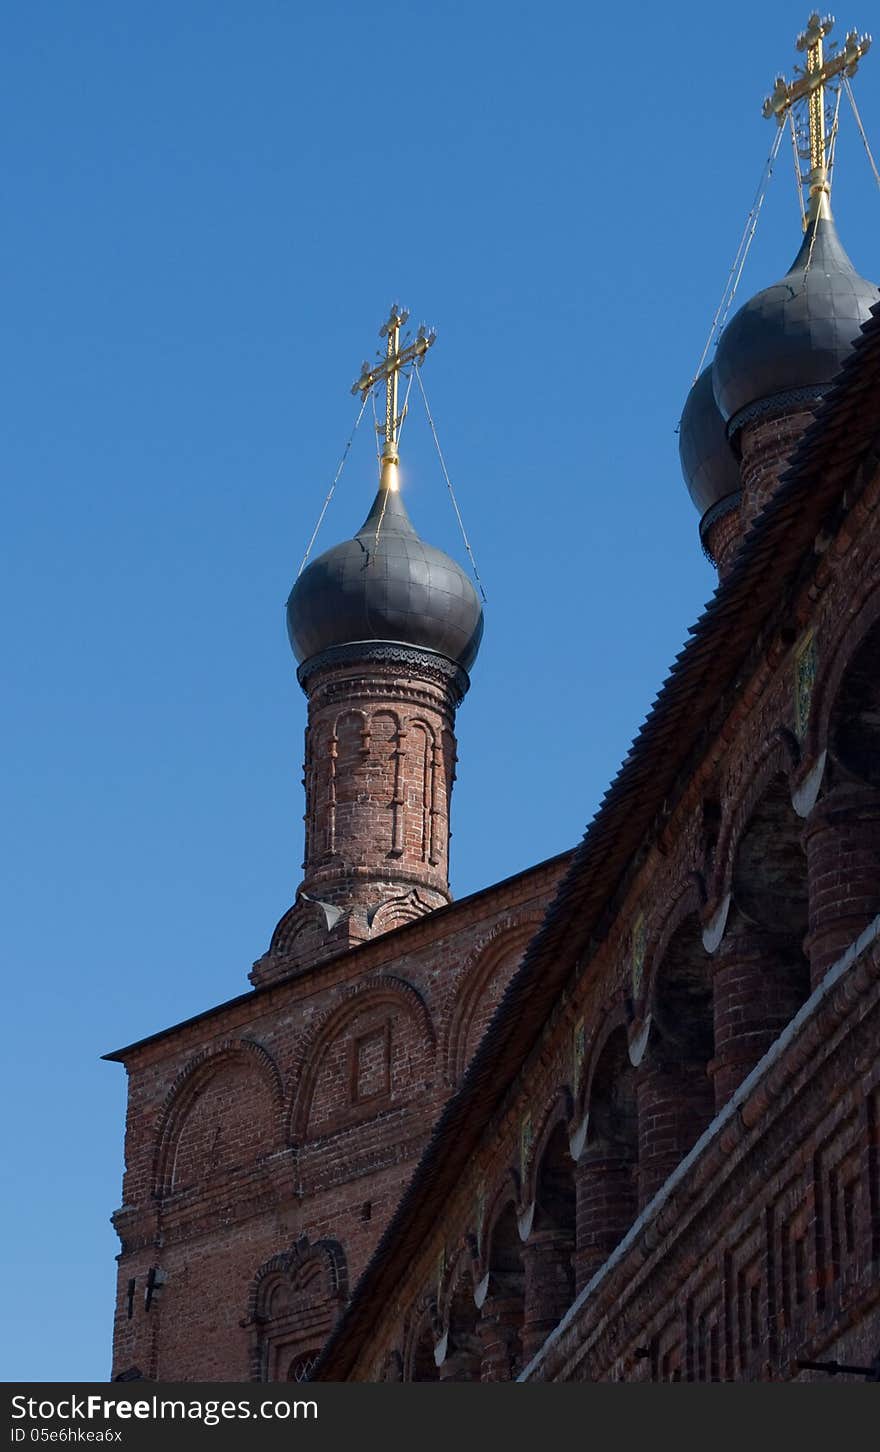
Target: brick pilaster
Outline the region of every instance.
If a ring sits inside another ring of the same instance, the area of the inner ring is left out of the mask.
[[[785,937],[756,929],[729,935],[721,944],[714,964],[713,997],[715,1056],[708,1068],[714,1088],[715,1109],[719,1111],[793,1016],[805,997],[805,964],[798,945]]]
[[[439,1381],[444,1382],[474,1382],[480,1380],[482,1359],[480,1346],[477,1336],[469,1336],[453,1339],[447,1350],[447,1354],[439,1369]]]
[[[484,1382],[507,1381],[514,1380],[522,1366],[522,1353],[521,1332],[523,1313],[523,1302],[520,1296],[488,1296],[482,1307],[477,1329],[482,1352],[480,1380]]]
[[[704,1063],[676,1060],[665,1055],[662,1046],[656,1046],[638,1068],[637,1087],[639,1150],[638,1195],[640,1209],[647,1204],[693,1145],[714,1114],[714,1098],[711,1083]]]
[[[575,1178],[577,1199],[576,1250],[574,1259],[576,1290],[580,1291],[623,1237],[635,1218],[637,1206],[636,1168],[632,1158],[594,1146],[585,1150],[575,1167]]]
[[[873,787],[843,782],[818,801],[808,819],[804,835],[807,854],[809,898],[809,933],[805,944],[810,958],[812,983],[815,988],[829,968],[880,911],[880,793]]]
[[[524,1282],[524,1319],[522,1333],[523,1359],[524,1365],[540,1349],[549,1333],[558,1323],[571,1303],[574,1289],[572,1260],[573,1240],[570,1233],[561,1229],[550,1228],[533,1231],[523,1248]]]

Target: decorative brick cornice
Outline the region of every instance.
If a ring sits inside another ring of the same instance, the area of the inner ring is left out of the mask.
[[[321,1238],[313,1246],[304,1234],[290,1250],[273,1256],[261,1266],[251,1285],[246,1316],[239,1325],[250,1334],[249,1360],[251,1381],[267,1380],[270,1372],[268,1364],[269,1344],[273,1341],[287,1347],[291,1335],[297,1333],[308,1342],[310,1330],[319,1344],[343,1307],[348,1293],[348,1270],[344,1251],[337,1239]],[[307,1287],[307,1307],[297,1306],[279,1316],[272,1317],[269,1301],[274,1289],[287,1284],[293,1292]]]
[[[433,1122],[434,1101],[429,1090],[422,1090],[406,1104],[378,1111],[374,1116],[335,1126],[321,1139],[307,1143],[298,1155],[299,1193],[306,1198],[318,1187],[325,1192],[337,1186],[353,1186],[358,1180],[401,1165],[411,1165],[422,1152]],[[380,1132],[365,1143],[365,1133],[372,1125]]]
[[[733,439],[742,428],[753,422],[789,413],[810,411],[828,391],[829,384],[819,384],[781,392],[765,399],[757,400],[742,409],[732,416],[727,425],[728,438]]]
[[[713,564],[715,562],[707,543],[708,532],[717,521],[739,508],[742,500],[742,490],[737,490],[728,494],[713,504],[702,516],[699,525],[699,535],[704,554]]]
[[[156,1152],[154,1164],[154,1186],[156,1195],[163,1196],[169,1192],[174,1153],[179,1133],[195,1096],[208,1079],[226,1064],[249,1064],[260,1076],[269,1088],[275,1110],[277,1147],[282,1149],[284,1092],[280,1072],[273,1058],[263,1046],[248,1038],[229,1038],[204,1050],[189,1061],[175,1079],[165,1098],[158,1118],[156,1130]]]
[[[298,1194],[298,1170],[295,1152],[287,1148],[246,1168],[234,1170],[219,1177],[211,1184],[191,1187],[164,1198],[158,1208],[161,1219],[161,1242],[166,1245],[199,1237],[235,1223],[240,1224],[256,1217],[277,1213],[280,1206],[292,1203]]]
[[[348,1272],[344,1251],[338,1240],[323,1238],[312,1245],[307,1236],[302,1236],[291,1250],[275,1255],[261,1266],[252,1283],[248,1301],[247,1324],[254,1322],[266,1309],[264,1303],[264,1288],[274,1277],[282,1275],[295,1282],[309,1266],[317,1265],[324,1273],[326,1299],[344,1301],[348,1293]]]
[[[469,690],[469,676],[461,666],[439,653],[401,643],[381,641],[365,641],[333,647],[303,662],[297,670],[297,678],[304,691],[318,673],[340,667],[368,663],[415,670],[452,687],[459,703]]]

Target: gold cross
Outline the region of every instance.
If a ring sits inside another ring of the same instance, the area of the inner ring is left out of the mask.
[[[363,362],[361,375],[351,388],[353,394],[360,393],[363,399],[375,385],[384,379],[386,387],[385,423],[380,429],[384,436],[383,459],[396,459],[398,432],[404,416],[398,413],[398,378],[401,370],[409,364],[420,366],[421,361],[436,339],[436,332],[421,326],[415,340],[401,348],[400,343],[400,331],[410,314],[395,303],[391,309],[389,317],[380,330],[379,336],[387,338],[385,359],[372,369],[367,361]]]
[[[847,34],[842,49],[837,49],[836,42],[830,42],[828,59],[824,53],[824,40],[834,26],[834,17],[826,16],[823,20],[816,11],[809,18],[806,29],[796,40],[797,51],[806,52],[806,67],[795,67],[796,79],[789,83],[781,76],[776,77],[773,93],[764,100],[763,114],[766,118],[775,117],[780,127],[784,124],[793,106],[806,97],[808,104],[810,153],[810,171],[807,179],[810,201],[809,219],[828,212],[826,200],[830,190],[828,179],[828,148],[825,129],[825,84],[834,77],[841,74],[848,78],[855,74],[859,61],[871,46],[871,37],[853,30]]]

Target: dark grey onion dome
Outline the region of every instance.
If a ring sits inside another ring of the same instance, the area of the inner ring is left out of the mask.
[[[837,373],[872,306],[880,299],[880,289],[857,274],[839,239],[833,219],[822,216],[809,226],[794,262],[783,280],[759,292],[739,310],[721,334],[713,366],[715,398],[732,436],[743,422],[778,405],[808,403],[820,397]],[[815,227],[815,242],[810,260],[810,245]]]
[[[483,629],[483,610],[471,580],[453,559],[420,539],[409,518],[399,492],[380,489],[366,520],[354,538],[334,546],[309,565],[296,582],[287,601],[288,635],[298,662],[303,662],[335,646],[378,641],[403,643],[441,654],[467,671],[477,656]],[[384,498],[386,502],[377,545],[375,541]]]
[[[702,516],[718,502],[740,490],[740,475],[738,462],[727,436],[726,426],[716,403],[713,390],[712,365],[705,368],[692,387],[685,404],[679,428],[679,450],[682,473],[692,500]]]

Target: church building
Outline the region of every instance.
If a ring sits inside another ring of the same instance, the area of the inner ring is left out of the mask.
[[[848,83],[870,42],[852,32],[839,49],[825,41],[831,24],[812,15],[800,43],[807,65],[791,85],[780,79],[764,109],[783,132],[797,106],[807,109],[810,158],[803,234],[788,272],[733,315],[686,400],[679,433],[682,467],[720,581],[578,847],[456,902],[450,899],[448,861],[457,713],[477,666],[483,623],[479,597],[464,569],[419,537],[399,490],[399,381],[421,368],[434,336],[407,337],[399,308],[384,325],[385,358],[354,385],[363,400],[385,390],[379,489],[361,528],[303,569],[288,599],[288,630],[307,704],[304,881],[240,996],[107,1056],[125,1066],[129,1086],[112,1374],[169,1381],[783,1380],[880,1374],[880,289],[855,272],[830,213],[830,170],[837,125],[826,131],[826,96]]]

